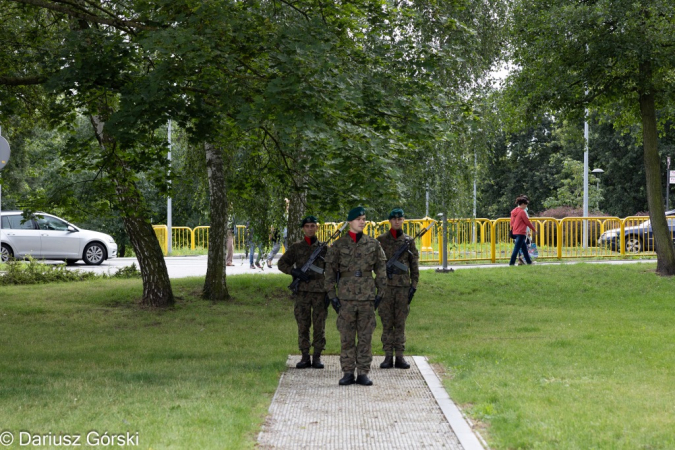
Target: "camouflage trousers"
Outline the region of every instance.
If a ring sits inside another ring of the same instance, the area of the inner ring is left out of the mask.
[[[369,374],[372,358],[372,349],[371,345],[373,333],[376,327],[376,319],[373,301],[343,301],[337,320],[337,326],[341,340],[341,350],[340,361],[343,373],[353,373],[357,368],[359,374]],[[358,334],[358,343],[355,341]]]
[[[325,337],[325,323],[327,315],[327,310],[324,303],[325,293],[321,292],[309,292],[299,291],[295,301],[294,313],[298,328],[298,343],[300,351],[304,353],[308,353],[312,345],[314,348],[314,352],[320,352],[324,350],[326,342]],[[310,329],[313,324],[313,341],[310,343]]]
[[[383,329],[381,338],[385,354],[391,356],[395,350],[397,356],[402,356],[405,350],[406,337],[405,336],[405,325],[410,309],[408,302],[408,297],[409,287],[386,286],[384,296],[378,309],[382,323]]]

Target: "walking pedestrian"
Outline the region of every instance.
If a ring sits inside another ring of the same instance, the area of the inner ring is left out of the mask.
[[[301,225],[304,235],[304,239],[294,243],[282,256],[278,263],[279,270],[301,280],[295,300],[294,313],[298,328],[298,345],[302,355],[301,361],[296,364],[296,368],[302,369],[310,367],[323,369],[324,365],[321,361],[321,354],[325,347],[325,323],[327,315],[328,302],[326,300],[323,271],[325,266],[323,259],[325,253],[315,260],[314,264],[322,273],[314,271],[310,274],[303,273],[300,269],[308,260],[319,244],[315,235],[318,227],[318,220],[315,216],[309,215],[303,219]],[[314,348],[313,359],[310,361],[310,347]],[[310,330],[313,324],[313,331],[312,341],[309,340]]]
[[[262,242],[255,234],[249,222],[247,222],[246,237],[247,247],[249,251],[248,254],[250,265],[250,269],[256,269],[256,266],[261,269],[264,269],[260,261],[262,259],[263,247]],[[256,247],[258,250],[258,255],[255,259],[255,251]],[[254,263],[254,258],[255,260],[255,266]]]
[[[337,325],[341,340],[341,351],[340,360],[343,376],[339,381],[339,385],[359,384],[369,386],[373,384],[368,376],[372,360],[372,335],[376,327],[375,312],[382,299],[386,283],[385,256],[380,243],[375,239],[363,233],[366,223],[365,207],[356,207],[349,211],[347,219],[349,223],[349,232],[337,240],[328,251],[326,258],[325,289],[331,299],[331,303],[338,314]],[[354,377],[354,370],[358,370],[358,377]]]
[[[411,237],[403,232],[402,227],[405,220],[404,211],[400,208],[395,208],[389,213],[390,230],[377,237],[382,247],[388,262],[406,241],[410,241],[409,250],[398,257],[399,267],[394,266],[386,269],[387,275],[386,285],[379,312],[383,328],[381,340],[385,354],[385,360],[380,364],[380,368],[387,369],[394,367],[408,370],[410,366],[404,358],[406,338],[405,333],[405,325],[410,309],[410,304],[417,289],[419,278],[419,255],[414,242]],[[396,356],[395,363],[393,360],[394,352]]]
[[[280,237],[278,230],[272,229],[275,235],[270,235],[270,239],[273,244],[273,246],[268,256],[267,261],[267,266],[271,269],[273,259],[280,249],[282,243],[281,239],[283,239],[283,244],[286,250],[289,248],[287,240],[288,230],[286,226],[283,229],[282,235]],[[288,212],[290,203],[289,199],[285,198],[285,208],[284,223],[288,223]]]
[[[236,225],[233,218],[230,216],[230,223],[228,227],[227,234],[227,249],[226,266],[233,266],[234,243],[234,239],[235,235]]]
[[[272,228],[269,237],[270,241],[272,244],[272,248],[266,260],[268,268],[272,268],[272,263],[273,259],[280,249],[281,247],[281,235],[278,229]]]
[[[533,236],[536,236],[536,230],[533,224],[531,223],[525,210],[529,203],[528,197],[521,196],[516,199],[517,206],[511,211],[510,225],[515,239],[514,247],[509,264],[511,267],[515,264],[517,256],[521,250],[525,259],[526,264],[531,265],[532,261],[529,255],[526,243],[527,235],[527,229],[530,228]]]
[[[521,248],[517,257],[517,265],[525,265],[525,263],[522,250]],[[526,246],[528,249],[528,253],[529,251],[529,247],[531,242],[530,231],[528,228],[526,231]],[[523,198],[529,202],[529,198],[525,195],[524,194],[517,197],[519,198]],[[524,210],[529,220],[529,214],[527,205]],[[515,204],[517,205],[517,198]]]

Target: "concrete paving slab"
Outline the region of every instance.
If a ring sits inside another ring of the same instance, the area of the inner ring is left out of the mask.
[[[349,450],[372,449],[421,449],[482,450],[483,446],[463,446],[422,374],[419,365],[427,365],[426,370],[431,370],[424,358],[407,358],[412,367],[408,370],[394,369],[378,369],[384,356],[374,356],[370,376],[375,385],[368,387],[357,385],[339,386],[338,381],[342,376],[338,356],[326,356],[322,358],[326,369],[296,369],[295,365],[301,356],[289,356],[287,363],[288,370],[283,374],[269,410],[269,414],[258,438],[259,447],[265,449],[287,449],[312,448]],[[465,427],[459,431],[464,433],[471,428],[464,422]],[[464,420],[459,412],[459,420]]]

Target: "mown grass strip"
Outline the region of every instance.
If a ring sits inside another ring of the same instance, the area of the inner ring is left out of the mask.
[[[297,353],[296,328],[285,276],[243,275],[228,279],[234,300],[223,305],[200,301],[201,279],[180,279],[173,282],[178,301],[174,309],[157,311],[139,309],[134,302],[141,296],[140,280],[101,280],[43,285],[0,287],[0,429],[38,433],[139,432],[141,448],[252,448],[289,353]],[[598,449],[675,448],[675,302],[672,295],[675,280],[657,277],[651,264],[612,266],[579,264],[566,266],[517,267],[458,271],[447,275],[424,271],[408,323],[408,354],[426,355],[446,371],[445,384],[452,398],[481,424],[492,448]],[[327,328],[328,353],[340,353],[334,313],[330,311]],[[380,323],[372,343],[379,352]]]

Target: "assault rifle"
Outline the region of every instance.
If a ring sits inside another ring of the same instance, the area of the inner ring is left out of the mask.
[[[394,267],[404,272],[408,272],[408,266],[398,261],[400,256],[407,251],[409,251],[410,243],[424,235],[431,227],[435,225],[435,222],[432,222],[429,226],[423,229],[416,235],[411,239],[406,239],[404,243],[394,254],[386,263],[387,275],[388,279],[392,279],[394,274]]]
[[[299,269],[304,275],[311,270],[316,273],[323,274],[323,270],[315,265],[314,262],[320,257],[323,250],[331,241],[340,235],[347,226],[349,222],[345,222],[342,227],[337,230],[324,242],[320,242],[317,247],[310,256],[305,264]],[[295,277],[292,282],[288,287],[294,294],[297,294],[301,281],[302,281],[300,277]]]

